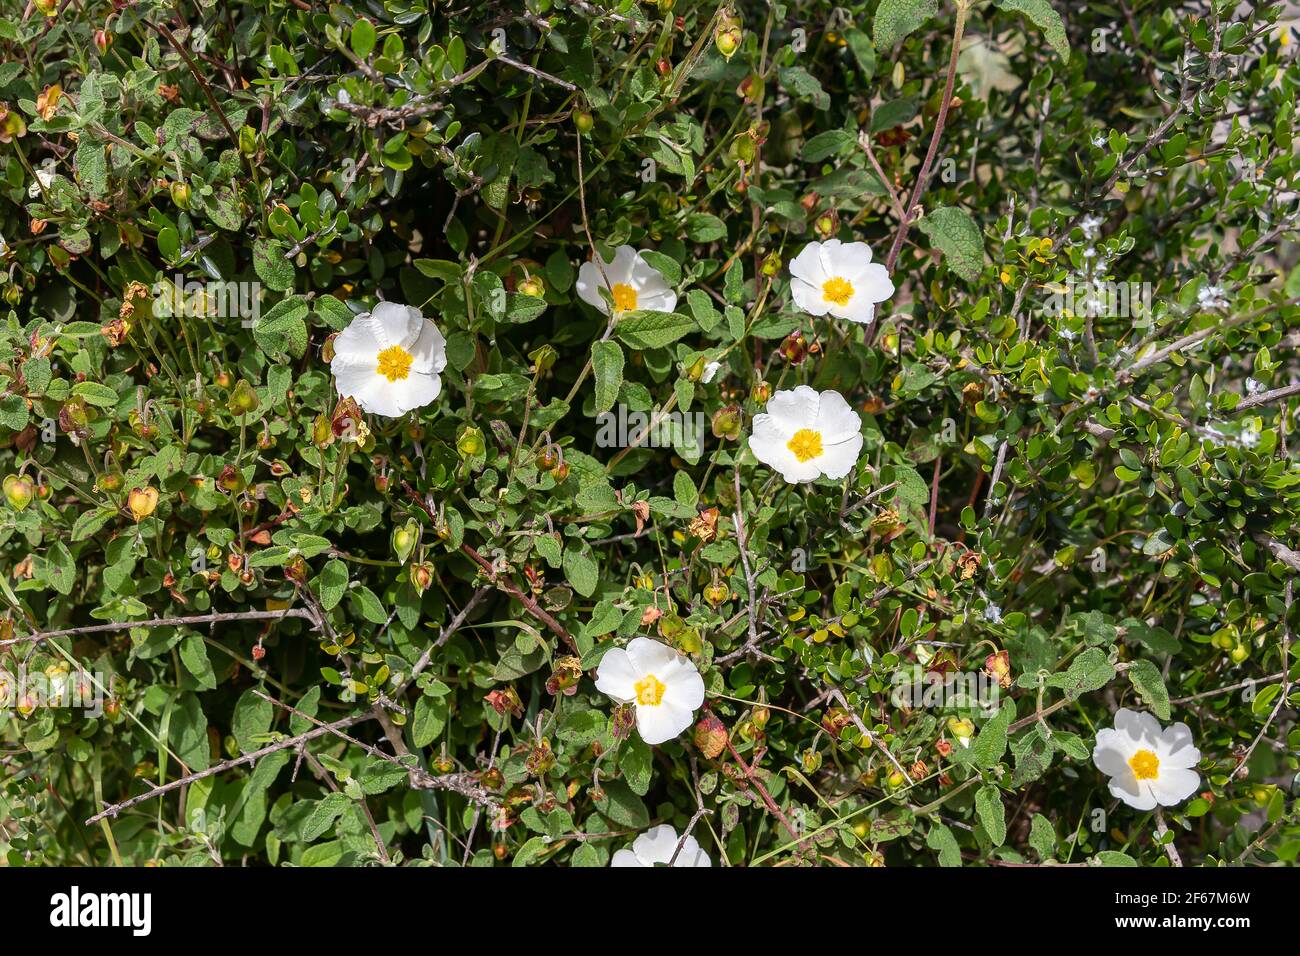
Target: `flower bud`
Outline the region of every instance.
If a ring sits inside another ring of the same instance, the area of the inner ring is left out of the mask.
[[[706,759],[714,759],[719,756],[726,747],[728,740],[728,732],[726,727],[718,717],[711,713],[705,713],[696,724],[694,730],[694,741],[697,748]]]
[[[228,409],[233,416],[255,412],[259,406],[259,400],[253,387],[247,380],[240,379],[236,384],[228,400]]]
[[[458,433],[456,446],[458,452],[462,459],[470,459],[484,455],[486,450],[484,437],[482,432],[477,426],[463,425]]]
[[[589,134],[594,127],[594,116],[589,110],[574,110],[573,117],[575,126],[580,134]]]
[[[761,406],[765,406],[770,399],[772,394],[772,386],[764,380],[756,383],[752,386],[750,396],[752,401]]]
[[[740,408],[734,404],[730,404],[719,409],[714,415],[711,422],[712,432],[715,437],[731,440],[739,439],[742,425],[742,414]]]
[[[432,583],[434,579],[434,570],[433,565],[427,562],[419,562],[411,565],[409,571],[410,582],[417,592],[422,595]]]
[[[523,295],[536,298],[544,298],[545,294],[545,284],[539,276],[533,275],[529,275],[518,285],[518,291]]]
[[[793,365],[800,365],[807,355],[807,344],[802,332],[796,331],[790,334],[782,343],[780,350],[783,357]]]
[[[34,498],[35,488],[34,484],[29,477],[10,474],[3,480],[3,490],[6,498],[13,509],[20,512],[26,509]]]
[[[217,486],[228,493],[236,493],[243,490],[247,485],[241,471],[231,464],[225,464],[216,482]]]
[[[128,496],[128,509],[137,523],[153,514],[156,508],[159,496],[158,490],[150,486],[145,488],[133,487]]]
[[[180,181],[171,183],[169,191],[172,201],[179,209],[188,209],[190,205],[191,195],[191,188],[186,182]]]
[[[105,29],[98,29],[94,32],[93,41],[97,50],[101,55],[105,53],[112,41],[112,36]]]
[[[743,38],[743,33],[738,22],[732,16],[725,16],[720,18],[714,32],[714,43],[717,50],[725,59],[730,60],[739,49]]]
[[[778,253],[771,252],[764,257],[761,264],[761,272],[765,277],[772,278],[776,277],[780,272],[783,263],[781,257]]]

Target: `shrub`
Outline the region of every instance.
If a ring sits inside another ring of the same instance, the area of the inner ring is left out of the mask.
[[[9,863],[561,864],[712,861],[713,865],[1293,862],[1297,854],[1294,608],[1300,478],[1294,447],[1299,304],[1295,48],[1278,5],[897,0],[846,3],[658,2],[188,4],[37,1],[7,4],[0,25],[2,295],[3,649],[8,698],[0,835]]]

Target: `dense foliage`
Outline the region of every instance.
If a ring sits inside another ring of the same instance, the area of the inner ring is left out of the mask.
[[[0,844],[8,864],[603,864],[654,824],[690,832],[713,865],[1293,864],[1299,850],[1293,579],[1300,566],[1296,343],[1300,333],[1296,43],[1279,5],[1149,0],[853,0],[849,3],[670,0],[215,2],[4,0],[0,17],[0,386],[1,668],[11,693],[1,726]],[[382,300],[417,307],[446,338],[437,400],[396,419],[362,413],[335,390],[332,336]],[[771,393],[800,385],[841,393],[862,417],[862,452],[848,477],[789,484],[747,444]],[[1122,706],[1187,724],[1200,754],[1196,795],[1152,813],[1116,800],[1090,753]],[[602,656],[639,635],[673,646],[702,674],[706,696],[690,730],[653,747],[594,681]],[[897,287],[867,324],[805,313],[792,300],[789,264],[810,241],[865,241]],[[606,315],[576,294],[580,265],[627,244],[677,292],[675,308]],[[986,708],[934,680],[946,674],[997,698]],[[102,709],[56,704],[68,687],[104,696]]]

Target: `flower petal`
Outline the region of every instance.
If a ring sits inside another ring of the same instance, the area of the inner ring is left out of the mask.
[[[860,415],[854,410],[839,392],[832,390],[821,392],[814,428],[821,432],[824,442],[837,443],[848,439],[855,435],[860,437],[862,423]]]
[[[446,368],[446,339],[431,320],[421,318],[421,326],[419,334],[413,344],[408,347],[413,360],[411,370],[414,372],[439,373]]]
[[[657,706],[636,705],[637,729],[644,742],[650,745],[657,745],[676,738],[691,725],[693,714],[689,709],[676,707],[666,701]]]
[[[632,867],[639,868],[647,866],[639,860],[634,852],[630,849],[619,849],[613,855],[610,862],[610,867]]]
[[[597,669],[596,689],[620,703],[628,703],[635,699],[634,683],[641,677],[626,650],[619,648],[612,648],[603,656]]]
[[[1158,777],[1150,782],[1153,796],[1162,806],[1172,806],[1182,802],[1194,794],[1200,788],[1200,775],[1195,771],[1187,768],[1169,767],[1162,763]]]

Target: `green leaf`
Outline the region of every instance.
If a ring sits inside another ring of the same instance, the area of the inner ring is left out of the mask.
[[[423,694],[416,702],[412,730],[412,744],[418,748],[426,747],[441,735],[446,723],[449,712],[449,703],[446,697],[430,697]]]
[[[892,46],[920,27],[926,20],[936,15],[938,8],[938,0],[883,0],[877,9],[873,25],[873,38],[876,49],[882,51]]]
[[[1146,705],[1162,720],[1168,720],[1171,716],[1169,695],[1159,668],[1151,661],[1143,659],[1132,662],[1125,673],[1134,687],[1141,696]]]
[[[613,825],[633,830],[642,830],[649,825],[649,813],[644,803],[623,780],[602,781],[603,794],[596,804],[597,808]]]
[[[192,675],[201,690],[211,690],[216,688],[216,680],[204,640],[200,634],[191,631],[182,640],[179,646],[179,655],[188,672]]]
[[[1030,833],[1028,839],[1029,844],[1037,853],[1043,862],[1054,861],[1057,838],[1055,830],[1051,822],[1043,814],[1036,813],[1032,816]]]
[[[998,764],[1006,750],[1008,728],[1015,709],[1010,703],[1004,703],[997,714],[982,727],[968,751],[970,761],[974,766],[985,769],[990,769]]]
[[[90,381],[82,381],[73,386],[71,395],[81,398],[90,404],[103,408],[114,408],[117,404],[119,397],[116,391],[105,385]]]
[[[616,327],[616,335],[629,346],[640,349],[659,348],[670,344],[695,329],[696,325],[692,319],[682,314],[651,311],[638,311],[629,313],[620,319]]]
[[[374,26],[368,19],[361,17],[353,24],[350,36],[350,46],[354,53],[363,60],[369,56],[377,41],[377,34]]]
[[[801,153],[802,160],[806,162],[819,162],[838,153],[846,147],[856,143],[856,139],[854,135],[846,130],[826,130],[814,136],[805,143]]]
[[[598,567],[596,562],[588,553],[568,547],[564,552],[563,565],[565,576],[576,591],[583,597],[589,597],[595,592],[598,582]]]
[[[943,254],[950,269],[966,281],[975,281],[983,270],[984,252],[983,236],[970,214],[964,210],[953,207],[939,207],[933,210],[918,223],[918,227]]]
[[[998,788],[993,784],[984,784],[975,794],[975,807],[977,818],[995,846],[1000,846],[1005,842],[1006,834],[1005,808]]]
[[[292,288],[294,281],[294,266],[285,256],[286,249],[278,240],[258,239],[253,244],[253,259],[254,269],[259,278],[273,291],[283,292]]]
[[[76,572],[75,564],[71,553],[61,539],[55,541],[47,553],[46,576],[49,583],[57,592],[66,596],[71,594],[75,580]]]
[[[1093,647],[1082,652],[1064,673],[1051,674],[1046,680],[1047,685],[1063,689],[1070,700],[1077,699],[1081,694],[1104,687],[1116,674],[1115,668],[1110,663],[1105,652],[1099,648]]]
[[[231,731],[242,753],[247,753],[257,749],[263,745],[256,738],[269,730],[274,714],[272,704],[250,689],[242,694],[236,705],[231,725]]]
[[[1048,42],[1055,52],[1068,64],[1070,57],[1070,48],[1063,21],[1061,17],[1048,0],[995,0],[995,5],[1003,10],[1021,13],[1042,30]]]
[[[609,411],[614,406],[623,383],[624,355],[621,347],[615,342],[606,340],[597,342],[592,346],[592,358],[595,381],[595,411],[599,413]]]
[[[348,809],[351,801],[343,792],[334,792],[315,802],[302,828],[302,839],[307,842],[314,841],[332,827],[336,819]]]
[[[644,796],[648,791],[652,777],[653,761],[653,753],[651,747],[635,735],[625,742],[620,753],[619,766],[631,790],[639,796]]]
[[[926,835],[926,844],[929,848],[937,851],[939,866],[944,867],[958,867],[962,866],[960,846],[952,831],[946,826],[940,823],[932,823]]]

